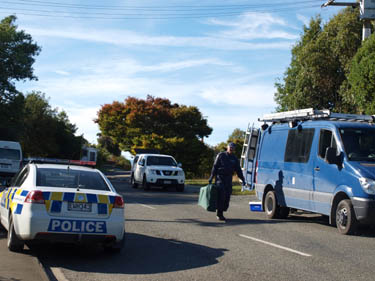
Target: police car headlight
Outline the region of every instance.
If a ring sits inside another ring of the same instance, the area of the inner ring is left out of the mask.
[[[359,181],[362,187],[366,193],[371,194],[375,194],[375,180],[370,179],[366,178],[359,178]]]
[[[178,171],[178,176],[184,176],[184,171]]]

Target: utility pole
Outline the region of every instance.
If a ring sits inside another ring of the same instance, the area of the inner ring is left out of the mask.
[[[335,6],[350,6],[355,7],[360,6],[360,17],[363,22],[362,36],[362,40],[364,40],[370,36],[371,34],[371,20],[375,20],[375,0],[360,0],[360,2],[335,2],[335,0],[329,0],[325,3],[321,5],[323,6],[320,7]]]

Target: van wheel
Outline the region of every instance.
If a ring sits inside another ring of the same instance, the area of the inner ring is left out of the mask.
[[[131,185],[133,188],[137,188],[138,186],[139,185],[135,182],[134,175],[132,172],[131,176],[131,180],[130,178]]]
[[[146,177],[144,174],[142,185],[144,190],[148,191],[149,189],[150,191],[150,186],[147,182]]]
[[[23,250],[24,246],[24,242],[18,238],[15,232],[14,225],[12,217],[9,218],[10,222],[7,238],[7,245],[9,250],[13,252],[19,252]]]
[[[278,211],[279,209],[277,217],[281,219],[284,219],[288,217],[290,210],[290,208],[286,207],[278,207]]]
[[[277,204],[276,197],[274,190],[269,190],[271,191],[268,191],[265,197],[264,207],[267,218],[272,219],[274,219],[278,217],[278,210],[279,208]]]
[[[343,199],[345,200],[341,200],[337,206],[336,213],[336,225],[339,232],[341,234],[347,235],[348,234],[352,234],[356,231],[358,224],[351,201],[348,199]]]

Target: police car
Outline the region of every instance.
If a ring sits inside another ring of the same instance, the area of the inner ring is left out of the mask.
[[[51,159],[35,159],[30,162],[14,177],[10,186],[0,193],[0,221],[4,228],[8,231],[7,244],[10,251],[22,251],[24,246],[25,242],[44,240],[55,242],[88,243],[96,243],[101,244],[106,248],[119,252],[123,246],[125,237],[124,220],[124,202],[122,196],[117,193],[107,178],[99,170],[82,165],[95,165],[95,162]]]

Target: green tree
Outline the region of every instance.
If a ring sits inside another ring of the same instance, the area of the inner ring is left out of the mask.
[[[23,134],[21,138],[21,142],[25,156],[62,158],[71,159],[79,159],[82,145],[86,142],[82,136],[75,136],[77,129],[75,125],[70,123],[67,115],[64,111],[58,112],[57,109],[52,109],[44,94],[37,92],[32,92],[26,96],[24,110],[25,113]]]
[[[332,108],[338,111],[352,111],[352,104],[345,99],[345,93],[347,89],[344,85],[346,83],[351,61],[361,43],[361,31],[362,25],[358,17],[359,13],[358,9],[346,8],[323,26],[320,16],[312,19],[308,27],[304,26],[304,31],[296,45],[292,50],[292,60],[290,65],[284,74],[283,81],[278,80],[275,84],[277,91],[275,94],[275,100],[278,105],[277,110],[282,111],[311,107],[316,108]]]
[[[102,136],[110,137],[115,144],[119,145],[121,150],[134,152],[135,148],[157,149],[163,153],[170,154],[183,164],[185,170],[195,174],[201,172],[199,165],[201,157],[205,157],[210,150],[203,142],[203,138],[209,136],[213,130],[207,124],[207,120],[203,118],[202,114],[197,107],[173,104],[167,99],[148,96],[145,100],[132,97],[128,97],[123,104],[116,101],[111,104],[107,104],[103,106],[98,113],[98,117],[96,121],[99,125]]]
[[[353,103],[357,109],[357,113],[366,114],[372,115],[375,114],[375,97],[374,99],[375,88],[375,34],[373,34],[367,39],[366,39],[362,46],[355,55],[350,69],[350,73],[348,78],[348,82],[350,86],[350,90],[348,92],[347,99]]]
[[[120,156],[121,155],[121,151],[118,145],[113,142],[111,138],[106,136],[101,136],[103,135],[99,134],[98,143],[99,148],[105,149],[105,150],[111,154],[116,156]]]
[[[244,142],[246,132],[238,128],[235,128],[232,133],[228,136],[228,138],[226,142],[222,142],[217,145],[216,145],[214,149],[216,154],[227,149],[227,145],[231,142],[235,143],[236,145],[236,147],[235,154],[238,159],[240,159]]]
[[[34,62],[34,57],[38,55],[40,51],[40,47],[33,41],[31,36],[23,31],[18,30],[15,24],[16,16],[9,16],[0,21],[0,113],[0,135],[1,139],[5,139],[18,140],[22,131],[22,111],[24,99],[23,95],[16,90],[15,81],[23,81],[27,79],[37,79],[33,74],[33,70],[32,66]]]

